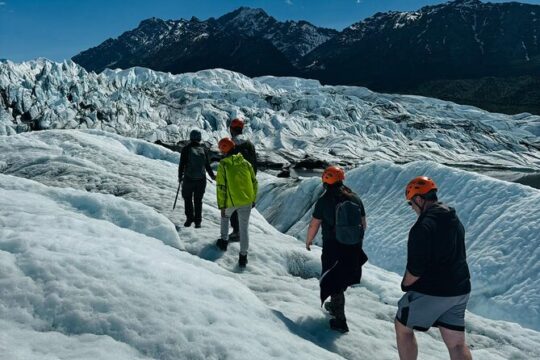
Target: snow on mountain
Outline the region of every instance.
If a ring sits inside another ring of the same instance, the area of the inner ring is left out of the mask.
[[[205,199],[203,229],[181,228],[177,233],[173,225],[182,223],[182,203],[173,213],[171,209],[176,186],[176,165],[178,154],[149,143],[98,130],[50,130],[0,137],[0,284],[0,351],[10,358],[38,359],[67,357],[81,359],[213,359],[226,358],[243,359],[296,358],[395,359],[397,355],[393,330],[400,276],[368,264],[362,284],[348,290],[346,307],[351,333],[342,336],[328,329],[328,318],[320,310],[317,275],[320,270],[320,250],[316,245],[310,253],[296,239],[278,232],[255,210],[251,220],[252,239],[247,270],[240,272],[236,266],[238,245],[232,243],[228,252],[221,254],[213,245],[219,232],[219,212],[215,204],[215,186],[209,183]],[[490,320],[467,312],[467,335],[475,359],[527,359],[539,357],[540,333],[509,322]],[[444,359],[448,356],[439,335],[433,331],[419,334],[420,356],[427,359]],[[349,179],[367,175],[366,169],[382,176],[418,170],[417,163],[405,166],[368,166],[349,173]],[[395,214],[387,211],[378,224],[370,217],[371,238],[379,225],[392,229],[392,220],[409,216],[398,210]],[[454,174],[453,181],[470,182],[469,175],[440,166],[426,165],[435,175]],[[373,183],[370,192],[383,193],[391,182],[390,176],[387,182]],[[493,181],[483,177],[474,177],[479,190],[493,186]],[[516,261],[508,271],[514,276],[523,269]],[[504,198],[516,194],[513,186],[498,194]],[[366,200],[373,216],[377,206]],[[376,257],[372,246],[369,256]]]
[[[161,73],[142,68],[89,73],[72,62],[53,63],[44,59],[20,64],[5,62],[0,64],[0,134],[13,134],[34,129],[101,129],[127,136],[173,144],[185,139],[193,127],[203,128],[203,135],[214,147],[218,139],[228,134],[227,122],[239,115],[247,120],[246,131],[268,161],[286,164],[307,158],[329,162],[349,164],[365,163],[382,159],[401,163],[417,160],[433,160],[440,163],[463,166],[493,167],[507,169],[540,169],[540,117],[527,114],[511,116],[489,113],[475,108],[422,97],[374,93],[361,87],[321,86],[317,81],[294,78],[261,77],[252,79],[237,73],[219,69],[176,75]]]
[[[539,330],[540,326],[540,200],[540,191],[527,186],[510,183],[428,162],[416,162],[404,167],[384,162],[375,162],[349,172],[345,183],[358,193],[366,204],[368,224],[364,246],[372,263],[393,272],[403,273],[406,260],[406,247],[408,232],[417,217],[404,200],[404,188],[411,179],[421,174],[432,177],[438,185],[441,200],[456,208],[457,213],[465,227],[468,260],[472,276],[473,289],[469,309],[474,312],[492,318],[508,320]],[[279,230],[304,241],[314,204],[323,191],[319,177],[300,181],[267,177],[261,180],[258,208],[268,221]]]

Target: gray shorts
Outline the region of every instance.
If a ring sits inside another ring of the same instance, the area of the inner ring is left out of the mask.
[[[402,324],[409,328],[422,331],[427,331],[431,326],[439,327],[443,327],[451,330],[464,331],[464,325],[465,311],[470,294],[448,297],[431,296],[414,291],[409,291],[399,300],[396,318]]]

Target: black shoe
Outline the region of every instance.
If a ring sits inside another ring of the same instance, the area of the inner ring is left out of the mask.
[[[220,239],[217,240],[216,245],[220,250],[225,251],[226,251],[228,246],[228,242],[227,241],[220,238]]]
[[[239,260],[238,264],[240,268],[245,268],[248,262],[247,258],[247,254],[245,255],[240,254],[239,256]]]
[[[199,222],[195,222],[195,228],[201,228],[201,223]]]
[[[233,232],[229,234],[229,242],[239,242],[240,240],[239,233],[234,231]]]
[[[330,328],[336,331],[338,331],[342,333],[345,333],[349,331],[349,329],[347,325],[346,320],[342,319],[330,319],[329,324],[330,324]]]
[[[193,222],[192,220],[186,220],[184,224],[185,227],[190,227]]]
[[[335,316],[335,311],[332,303],[330,302],[326,302],[325,304],[324,302],[324,307],[327,312],[332,316]]]

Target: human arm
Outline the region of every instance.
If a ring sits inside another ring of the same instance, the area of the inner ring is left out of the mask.
[[[248,150],[250,159],[247,159],[251,164],[253,168],[255,174],[256,174],[258,169],[257,166],[257,157],[256,150],[254,144],[249,141],[248,143],[247,141]]]
[[[319,229],[322,222],[322,220],[317,218],[313,217],[308,227],[306,241],[306,248],[309,252],[311,250],[310,247],[312,244],[315,237],[318,232]]]
[[[250,166],[250,170],[251,178],[253,189],[253,196],[252,203],[255,204],[257,198],[258,190],[258,183],[254,170],[252,166]]]
[[[221,161],[218,166],[216,180],[216,192],[218,208],[221,209],[226,209],[227,189],[225,167]]]
[[[216,179],[216,175],[214,173],[212,168],[210,164],[209,155],[208,157],[208,153],[205,149],[205,158],[206,156],[205,162],[205,166],[206,170],[209,175],[211,179],[215,180]]]
[[[406,288],[414,284],[420,277],[412,275],[408,270],[406,270],[402,282],[402,289]]]
[[[187,165],[189,145],[187,145],[182,148],[180,158],[178,169],[178,181],[180,182],[182,181],[184,172]]]
[[[431,250],[430,247],[430,234],[429,227],[427,227],[423,224],[417,224],[411,229],[407,246],[407,264],[405,274],[404,274],[401,286],[403,291],[408,291],[410,286],[411,286],[422,277],[426,270],[429,262]]]

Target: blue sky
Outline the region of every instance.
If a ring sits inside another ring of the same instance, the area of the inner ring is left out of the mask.
[[[81,51],[97,45],[109,38],[115,38],[125,31],[135,28],[141,20],[154,16],[165,19],[175,19],[197,17],[201,19],[220,16],[241,6],[245,6],[262,8],[270,15],[280,20],[306,20],[318,26],[342,29],[379,11],[398,10],[414,10],[426,5],[446,2],[442,0],[258,0],[84,0],[0,0],[0,58],[5,58],[15,61],[22,61],[42,57],[57,61],[70,58]],[[540,0],[528,0],[527,3],[540,4]]]

